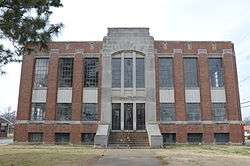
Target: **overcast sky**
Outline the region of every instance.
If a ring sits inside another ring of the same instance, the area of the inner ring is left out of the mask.
[[[250,0],[104,0],[79,0],[75,1],[69,0],[63,0],[64,7],[60,9],[56,9],[52,17],[51,22],[63,22],[64,28],[60,35],[54,40],[63,41],[77,41],[102,40],[107,32],[107,27],[149,27],[151,35],[157,40],[229,40],[234,42],[235,46],[238,69],[241,103],[250,101],[250,24]],[[16,110],[17,104],[21,64],[13,64],[6,67],[7,74],[0,77],[0,112],[6,111],[9,106]],[[243,107],[250,105],[250,102],[242,105],[242,113],[243,117],[250,116],[250,107]]]

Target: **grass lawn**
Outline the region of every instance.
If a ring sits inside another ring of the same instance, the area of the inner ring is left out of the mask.
[[[62,146],[30,145],[0,145],[0,165],[7,166],[13,165],[14,166],[27,166],[31,165],[42,166],[50,166],[59,165],[57,166],[72,165],[82,166],[89,165],[93,165],[93,163],[103,156],[115,156],[119,157],[124,156],[152,156],[157,158],[162,161],[162,165],[214,165],[212,166],[221,165],[250,165],[250,147],[244,146],[211,145],[174,145],[168,146],[164,149],[95,149],[90,146]]]

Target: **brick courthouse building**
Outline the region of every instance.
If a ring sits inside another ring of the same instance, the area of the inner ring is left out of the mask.
[[[85,144],[93,143],[97,146],[105,146],[115,144],[161,146],[162,144],[179,143],[243,143],[243,135],[234,47],[233,43],[225,41],[157,41],[149,34],[149,28],[109,28],[108,33],[102,41],[72,42],[53,42],[49,44],[50,49],[49,53],[37,52],[24,56],[22,67],[17,118],[14,140],[18,142],[40,142],[48,144],[60,143]]]

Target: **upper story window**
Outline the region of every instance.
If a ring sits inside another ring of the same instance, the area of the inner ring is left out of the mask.
[[[60,58],[59,61],[59,87],[72,87],[73,77],[73,58]]]
[[[120,88],[121,86],[121,58],[112,58],[112,63],[111,61],[112,65],[112,87],[115,88]]]
[[[44,120],[45,116],[46,104],[44,103],[33,103],[32,105],[31,120],[37,121],[41,121]]]
[[[175,119],[175,107],[173,103],[161,103],[160,106],[160,111],[161,121],[174,121]]]
[[[172,58],[159,58],[159,71],[160,87],[173,87],[173,62]]]
[[[190,121],[197,121],[201,120],[200,105],[199,103],[188,103],[186,104],[187,120]]]
[[[35,64],[35,72],[34,76],[35,74],[34,81],[34,88],[47,87],[48,77],[48,70],[49,58],[37,58]]]
[[[133,86],[133,59],[131,58],[125,58],[124,61],[124,87],[127,88],[132,88]]]
[[[62,121],[64,121],[71,120],[72,110],[72,104],[70,103],[59,103],[61,104],[57,104],[57,118],[55,119]]]
[[[144,62],[144,58],[136,58],[136,88],[144,88],[145,86],[145,71]]]
[[[198,87],[198,81],[197,64],[197,58],[184,58],[184,67],[185,83],[185,87]]]
[[[226,104],[224,103],[212,103],[212,104],[213,120],[216,121],[222,121],[226,120]]]
[[[84,86],[87,87],[97,87],[98,85],[98,58],[85,58],[85,69]]]
[[[97,104],[95,103],[84,103],[83,109],[82,112],[82,120],[85,121],[96,121],[96,114],[97,110],[96,108]]]
[[[212,87],[222,87],[224,86],[223,73],[222,59],[220,58],[209,58],[208,61],[209,68],[209,72],[210,82]]]

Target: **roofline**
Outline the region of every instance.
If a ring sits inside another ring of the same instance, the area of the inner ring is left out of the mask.
[[[217,42],[230,43],[234,43],[231,41],[218,41],[220,40],[216,41],[214,41],[210,40],[212,41],[207,41],[193,40],[155,40],[153,41],[162,42]]]
[[[12,122],[2,116],[0,116],[1,119],[3,119],[11,124],[14,124]]]

